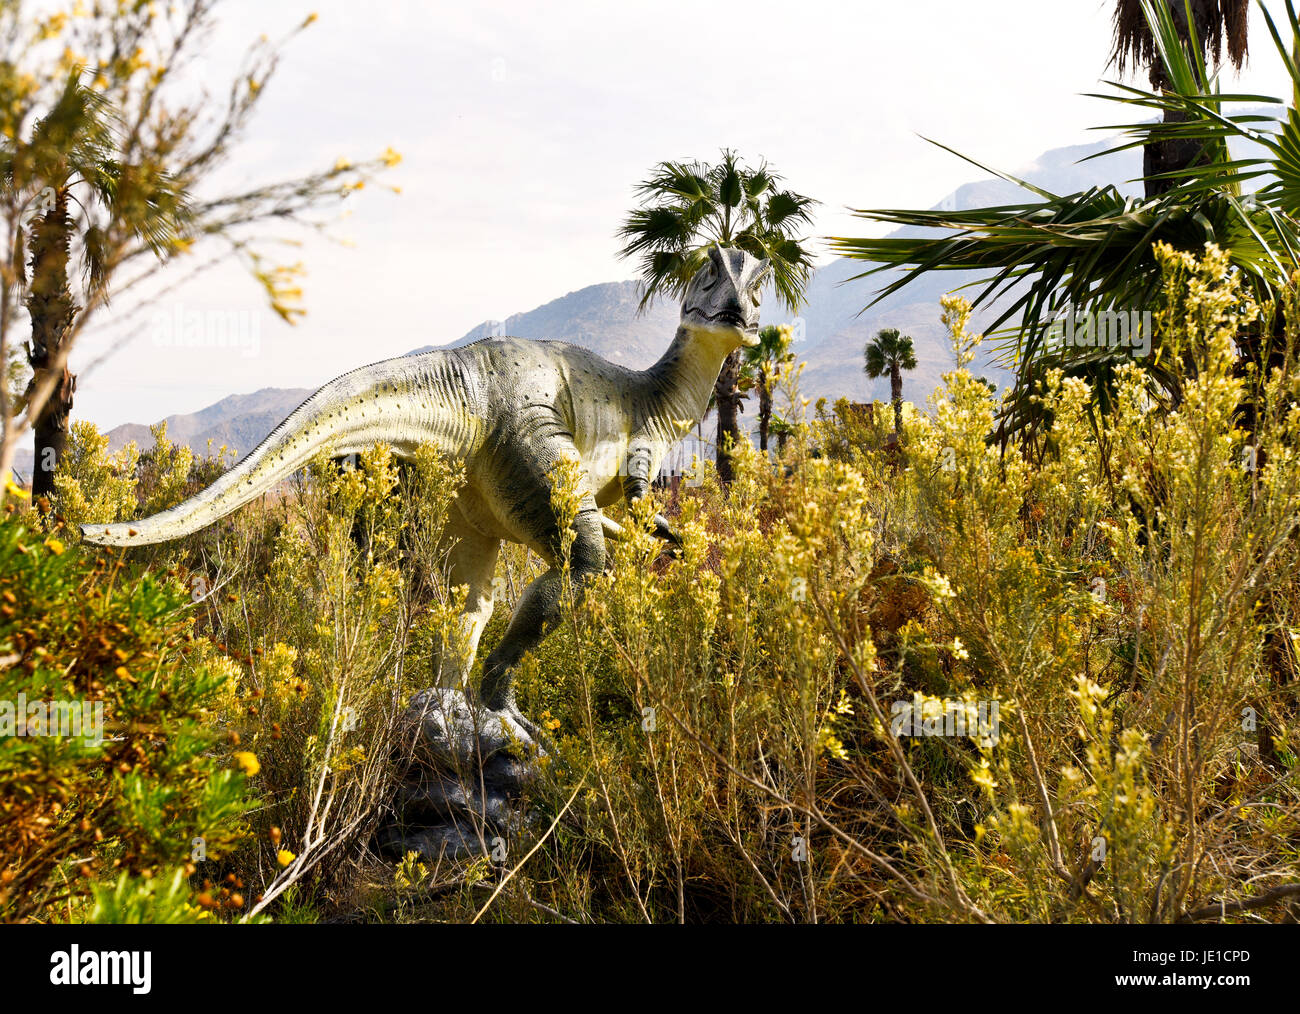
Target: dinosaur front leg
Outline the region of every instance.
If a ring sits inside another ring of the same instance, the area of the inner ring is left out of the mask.
[[[672,528],[664,515],[657,513],[653,520],[654,527],[653,531],[654,535],[667,543],[669,547],[668,552],[674,556],[680,556],[683,545],[680,535]]]
[[[625,500],[630,504],[645,496],[650,486],[650,475],[653,450],[648,442],[636,441],[630,446],[624,468],[623,490]],[[653,534],[668,544],[673,555],[680,555],[682,541],[680,537],[672,528],[664,515],[658,512],[653,519]]]
[[[669,551],[674,555],[678,555],[682,547],[682,541],[680,537],[670,526],[664,515],[656,514],[653,520],[653,534],[670,545]],[[620,541],[626,538],[626,530],[620,525],[602,514],[601,521],[605,537],[609,541]]]

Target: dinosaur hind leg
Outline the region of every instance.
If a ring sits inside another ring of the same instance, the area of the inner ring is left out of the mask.
[[[460,644],[444,645],[439,653],[437,674],[439,686],[466,689],[480,638],[493,613],[494,605],[493,581],[500,547],[500,540],[482,534],[459,518],[454,511],[443,534],[443,544],[446,548],[449,585],[454,586],[467,586],[467,596],[460,620]]]
[[[481,694],[486,704],[493,709],[507,709],[518,715],[512,686],[513,672],[525,653],[536,647],[562,618],[565,576],[559,565],[559,525],[550,507],[552,488],[550,467],[561,453],[574,453],[571,443],[555,438],[539,451],[535,444],[530,453],[519,455],[509,473],[512,485],[508,501],[519,505],[513,513],[514,528],[527,537],[527,543],[552,566],[526,588],[515,609],[504,637],[485,662]],[[584,486],[578,492],[581,498],[573,529],[574,539],[569,554],[568,576],[576,599],[587,582],[605,569],[606,550],[603,517],[589,489]]]
[[[554,565],[528,586],[516,607],[504,637],[485,662],[482,689],[483,700],[490,708],[516,710],[512,682],[513,671],[525,653],[535,648],[562,618],[564,574]],[[598,510],[580,513],[574,523],[577,535],[572,547],[569,574],[576,598],[590,578],[602,572],[605,564],[605,545]]]

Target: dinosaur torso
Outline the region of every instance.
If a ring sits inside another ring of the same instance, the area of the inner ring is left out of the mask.
[[[538,466],[558,437],[576,450],[585,485],[599,508],[607,507],[625,495],[624,481],[635,469],[628,455],[635,449],[637,467],[650,479],[673,444],[704,410],[716,372],[704,350],[693,351],[688,337],[680,334],[666,355],[649,370],[635,371],[613,364],[584,348],[563,342],[491,337],[460,348],[440,350],[378,363],[340,378],[329,404],[317,406],[316,422],[293,435],[304,444],[318,445],[318,438],[330,438],[335,454],[351,454],[383,440],[405,457],[423,443],[432,443],[449,456],[464,462],[467,482],[458,502],[466,521],[485,534],[526,543],[530,538],[515,525],[516,506],[510,499],[510,471],[519,471],[530,448],[538,449]]]

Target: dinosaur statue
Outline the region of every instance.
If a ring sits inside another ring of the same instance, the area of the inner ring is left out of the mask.
[[[465,482],[452,505],[444,536],[451,584],[469,586],[461,623],[469,655],[439,667],[439,686],[466,688],[480,637],[493,611],[493,578],[502,539],[527,545],[552,566],[525,589],[502,640],[486,660],[480,697],[489,708],[519,717],[511,686],[512,671],[525,653],[536,646],[560,617],[561,574],[556,566],[560,532],[551,507],[552,470],[562,455],[579,460],[579,502],[569,569],[576,588],[605,568],[606,538],[618,538],[622,529],[601,512],[622,497],[634,502],[645,494],[669,448],[702,417],[724,358],[737,347],[756,345],[761,285],[769,264],[737,249],[714,246],[688,285],[675,338],[660,360],[643,372],[614,365],[583,348],[562,342],[496,337],[462,347],[387,360],[347,373],[326,384],[285,419],[258,447],[206,489],[169,510],[129,523],[80,526],[87,542],[124,547],[162,542],[198,531],[263,494],[325,449],[335,456],[354,454],[382,441],[399,457],[409,457],[425,442],[464,464]],[[655,534],[677,542],[663,515],[655,516]]]

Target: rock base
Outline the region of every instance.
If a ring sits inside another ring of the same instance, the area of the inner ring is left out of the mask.
[[[381,851],[399,858],[416,851],[423,860],[492,855],[499,845],[493,839],[503,839],[526,820],[519,802],[524,788],[536,770],[537,759],[547,753],[517,713],[490,709],[470,701],[462,691],[435,687],[418,694],[409,707],[400,742],[412,746],[409,769],[394,797],[394,820],[379,831],[378,844]]]

